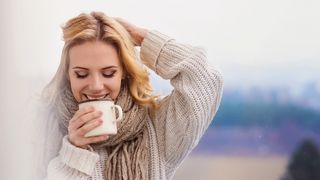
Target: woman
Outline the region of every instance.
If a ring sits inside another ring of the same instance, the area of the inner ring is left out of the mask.
[[[200,49],[177,43],[172,39],[156,31],[150,31],[130,24],[120,19],[116,20],[106,16],[102,13],[93,12],[89,14],[82,14],[68,21],[63,28],[64,39],[65,43],[59,68],[54,78],[44,91],[46,100],[49,104],[50,111],[58,125],[49,127],[51,131],[47,143],[51,143],[52,148],[48,147],[50,161],[46,173],[47,179],[105,179],[110,180],[171,179],[178,166],[197,144],[216,113],[220,102],[222,91],[222,78],[219,72],[207,64],[204,52]],[[84,134],[101,124],[101,113],[91,108],[83,110],[78,110],[78,103],[83,100],[104,98],[110,96],[124,110],[124,120],[118,125],[118,134],[110,136],[104,135],[93,137],[85,138]],[[174,89],[171,94],[161,99],[153,95],[145,65],[164,79],[169,79]],[[133,45],[141,46],[140,54],[141,64]]]

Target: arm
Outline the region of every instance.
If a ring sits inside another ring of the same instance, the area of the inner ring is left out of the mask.
[[[68,134],[63,137],[55,133],[49,137],[52,137],[46,140],[51,143],[55,144],[62,141],[61,149],[60,149],[59,153],[55,153],[54,158],[50,162],[47,169],[47,175],[46,179],[57,179],[61,180],[66,179],[91,179],[92,176],[96,175],[94,170],[99,160],[99,155],[96,153],[86,149],[90,149],[90,144],[98,142],[105,140],[108,136],[103,135],[99,136],[85,138],[84,135],[91,130],[101,124],[100,118],[102,114],[91,107],[87,108],[83,108],[78,110],[71,119],[69,123],[68,130]],[[53,131],[57,130],[59,128],[56,122],[56,126]]]
[[[46,179],[50,180],[77,179],[90,179],[94,174],[94,169],[96,164],[99,160],[99,155],[95,153],[72,145],[68,140],[66,135],[63,139],[62,146],[59,152],[58,156],[51,160],[48,166]]]
[[[160,150],[164,157],[166,166],[166,171],[169,177],[172,175],[176,168],[197,144],[212,120],[219,106],[222,92],[222,76],[217,70],[209,66],[206,61],[206,57],[204,53],[201,49],[177,43],[170,38],[155,31],[152,31],[147,34],[142,43],[141,52],[141,59],[149,68],[153,70],[164,79],[169,79],[174,89],[170,95],[161,100],[160,104],[160,108],[155,117],[153,122],[157,133],[157,137]]]
[[[174,89],[170,95],[161,100],[160,104],[160,108],[153,121],[156,130],[158,143],[161,155],[164,159],[166,167],[166,173],[169,178],[171,177],[176,168],[197,144],[215,115],[219,106],[221,100],[223,83],[222,76],[215,68],[209,66],[206,61],[206,57],[204,53],[201,49],[177,43],[170,38],[157,32],[153,31],[149,32],[145,29],[134,25],[118,18],[118,22],[124,26],[131,36],[135,44],[141,47],[141,58],[144,64],[154,71],[164,79],[169,79]]]

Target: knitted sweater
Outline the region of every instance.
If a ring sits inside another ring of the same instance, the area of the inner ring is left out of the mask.
[[[169,79],[174,88],[171,94],[160,100],[160,108],[156,113],[153,119],[149,118],[148,123],[150,155],[149,173],[152,180],[167,180],[172,178],[177,168],[197,144],[212,120],[217,110],[220,103],[223,83],[221,74],[214,68],[210,67],[207,63],[205,54],[201,49],[181,44],[166,36],[155,31],[149,31],[142,43],[140,55],[143,62],[151,69],[164,79]],[[64,179],[84,179],[103,180],[106,156],[106,152],[103,148],[87,150],[76,147],[71,144],[65,136],[62,140],[62,145],[57,157],[53,158],[50,162],[47,171],[47,179],[63,180]]]

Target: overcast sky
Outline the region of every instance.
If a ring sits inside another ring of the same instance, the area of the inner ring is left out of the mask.
[[[169,0],[153,1],[147,0],[133,1],[129,0],[105,1],[84,0],[52,1],[31,0],[27,1],[9,0],[2,0],[1,11],[4,25],[1,29],[3,37],[1,43],[1,61],[6,61],[6,67],[22,76],[34,75],[48,78],[52,77],[58,65],[63,44],[61,40],[62,35],[60,26],[70,18],[82,12],[89,12],[93,10],[102,11],[111,16],[120,16],[136,24],[152,29],[156,29],[175,38],[180,41],[206,48],[210,63],[218,66],[222,69],[225,76],[227,85],[249,84],[272,84],[291,83],[293,79],[297,82],[304,82],[315,78],[316,72],[320,67],[320,1],[314,0],[219,0],[215,1],[203,0],[192,1],[178,0],[173,1]]]

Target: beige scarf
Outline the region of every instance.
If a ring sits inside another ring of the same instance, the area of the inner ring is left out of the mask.
[[[149,149],[149,140],[147,126],[147,121],[148,117],[147,108],[135,104],[130,94],[127,86],[122,86],[120,93],[115,103],[122,107],[124,114],[124,118],[118,126],[118,132],[115,136],[110,136],[108,140],[104,142],[93,144],[94,147],[104,147],[107,151],[107,157],[105,167],[105,176],[106,180],[142,180],[149,179],[148,175]],[[68,122],[78,108],[77,104],[71,92],[67,89],[62,98],[68,99],[68,103],[64,103],[69,113],[62,113],[60,119],[64,119],[61,123],[65,132],[68,126]]]

